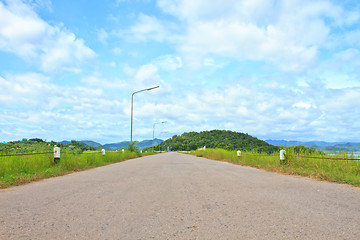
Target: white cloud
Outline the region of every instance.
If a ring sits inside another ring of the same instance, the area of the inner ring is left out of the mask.
[[[78,38],[72,33],[60,26],[54,26],[50,25],[44,21],[33,11],[31,7],[19,1],[6,1],[6,4],[0,2],[0,50],[13,53],[31,63],[36,63],[44,71],[49,72],[61,70],[68,68],[73,68],[88,59],[92,58],[96,55],[90,48],[86,46],[83,40]]]
[[[75,35],[71,33],[59,32],[56,40],[53,40],[53,42],[48,44],[47,47],[44,47],[44,54],[41,54],[41,67],[44,71],[49,72],[56,71],[60,67],[64,68],[67,67],[77,66],[84,60],[93,58],[95,54],[92,50],[86,47],[82,39],[76,39]]]
[[[327,88],[338,89],[344,89],[349,88],[360,87],[360,74],[358,70],[360,67],[360,51],[355,48],[349,48],[338,52],[334,52],[325,60],[318,64],[317,68],[314,68],[309,74],[318,76],[318,78],[322,80]]]
[[[205,58],[203,61],[203,66],[208,67],[210,67],[214,69],[218,69],[223,68],[226,64],[227,63],[223,61],[219,61],[213,58]]]
[[[258,137],[275,136],[292,139],[302,137],[303,140],[320,139],[326,140],[331,137],[326,131],[332,134],[348,132],[346,129],[356,127],[359,110],[357,105],[360,98],[359,89],[341,89],[335,90],[323,88],[315,88],[311,85],[298,86],[299,91],[291,88],[291,82],[282,88],[274,88],[270,86],[261,86],[257,82],[244,78],[233,84],[225,84],[219,89],[194,88],[182,93],[169,88],[164,84],[158,89],[135,99],[134,139],[147,139],[151,137],[152,124],[160,119],[169,121],[164,130],[168,132],[167,137],[187,131],[197,131],[213,129],[226,129],[245,132]],[[111,139],[125,140],[128,136],[131,87],[142,89],[140,83],[152,78],[161,78],[155,65],[147,64],[131,72],[138,83],[129,82],[113,79],[106,79],[96,74],[83,79],[81,86],[58,86],[50,82],[48,77],[40,74],[32,73],[17,75],[8,75],[0,79],[0,89],[3,93],[0,97],[0,117],[22,133],[21,137],[40,137],[47,138],[54,129],[61,132],[60,136],[64,139],[98,139],[115,134]],[[355,139],[355,133],[346,133],[348,138]],[[143,84],[146,88],[154,85],[147,84]],[[11,135],[3,131],[4,137]],[[114,89],[117,94],[111,94]]]
[[[196,89],[189,89],[187,93],[180,95],[174,93],[166,98],[166,102],[156,98],[164,96],[153,96],[147,101],[137,105],[136,112],[138,128],[145,127],[148,119],[158,116],[169,121],[168,131],[174,134],[180,134],[185,131],[198,131],[210,129],[227,129],[245,132],[258,137],[265,138],[273,136],[283,139],[311,140],[315,139],[332,140],[339,140],[343,136],[331,134],[346,132],[348,128],[352,128],[355,120],[358,115],[357,99],[360,91],[356,89],[351,90],[345,89],[335,91],[321,87],[316,89],[311,86],[301,86],[295,90],[290,82],[283,88],[276,89],[269,87],[262,86],[244,79],[235,84],[225,84],[220,88],[211,90],[206,88]],[[343,138],[356,139],[356,134],[349,133]],[[326,133],[327,129],[332,129],[330,133]],[[137,135],[142,134],[137,131]]]
[[[36,137],[49,138],[49,136],[55,137],[59,140],[72,138],[73,139],[97,138],[101,135],[112,133],[114,127],[123,128],[116,125],[127,123],[128,117],[123,114],[124,109],[128,109],[129,105],[128,101],[124,100],[118,100],[110,95],[104,86],[95,87],[87,85],[79,86],[59,86],[50,82],[48,77],[41,74],[33,73],[15,75],[8,75],[4,77],[0,77],[0,91],[3,93],[0,97],[0,117],[4,120],[0,124],[5,124],[7,128],[17,129],[16,136],[20,139],[24,137]],[[3,129],[1,132],[3,138],[14,139],[14,131],[7,131]]]
[[[282,70],[299,72],[309,69],[317,61],[319,48],[328,43],[331,32],[339,27],[356,23],[359,19],[359,14],[355,11],[346,11],[343,7],[327,1],[294,0],[290,1],[246,0],[242,1],[228,0],[219,2],[215,1],[195,0],[158,0],[157,4],[163,11],[179,18],[186,27],[186,31],[177,38],[176,42],[177,48],[188,65],[197,68],[202,66],[201,62],[210,55],[226,57],[234,59],[264,61],[274,64]],[[350,40],[355,38],[349,36]]]
[[[316,57],[316,48],[312,47],[308,47],[289,42],[288,39],[282,38],[283,32],[277,32],[278,30],[271,26],[266,29],[262,29],[252,24],[246,24],[239,22],[232,22],[220,21],[216,22],[203,22],[193,23],[187,35],[180,44],[179,48],[184,57],[194,65],[200,65],[191,61],[196,61],[206,57],[207,55],[212,54],[233,58],[240,60],[267,60],[276,64],[284,70],[289,70],[293,71],[302,70],[314,61]]]
[[[160,85],[161,89],[168,90],[172,89],[172,84],[169,79],[166,80],[160,75],[164,72],[160,70],[165,70],[165,72],[170,72],[178,70],[182,67],[182,63],[181,58],[173,55],[164,55],[155,59],[149,63],[145,64],[135,68],[131,67],[127,65],[123,65],[123,71],[126,75],[125,85],[126,87],[135,91],[140,89],[147,88]]]
[[[341,44],[343,44],[345,43],[352,46],[360,46],[360,42],[357,40],[360,39],[360,30],[356,29],[357,30],[350,31],[345,33],[344,36],[338,36],[336,40]]]
[[[136,80],[140,83],[142,83],[146,81],[159,78],[159,77],[157,74],[158,69],[155,65],[151,64],[147,64],[142,66],[141,66],[139,70],[137,71],[135,76]]]
[[[181,0],[177,1],[171,0],[158,0],[157,3],[160,8],[164,11],[178,17],[182,20],[190,21],[199,20],[207,20],[217,18],[221,18],[225,15],[229,16],[233,15],[234,11],[239,4],[232,0],[225,0],[220,2],[216,1],[196,0],[193,1],[189,0]]]
[[[27,74],[14,75],[10,75],[5,78],[0,77],[0,90],[2,93],[0,97],[0,103],[2,107],[9,106],[23,106],[21,105],[32,107],[36,106],[44,102],[49,102],[48,98],[50,93],[54,91],[55,87],[49,83],[49,79],[45,76],[40,74],[34,73],[25,73]],[[43,94],[47,92],[48,94]]]
[[[327,98],[325,102],[321,105],[322,111],[329,113],[328,116],[343,116],[340,118],[345,119],[348,117],[353,116],[350,118],[357,118],[360,111],[359,106],[360,92],[360,88],[359,88],[330,90],[333,93],[332,96]],[[358,122],[357,120],[353,123]]]
[[[302,108],[309,109],[313,106],[309,103],[301,102],[299,102],[292,105],[293,107]]]
[[[248,24],[240,22],[217,21],[215,22],[197,22],[192,24],[188,33],[180,44],[180,51],[188,58],[204,58],[209,54],[213,54],[233,58],[240,60],[266,60],[274,63],[284,70],[289,70],[293,71],[302,70],[314,61],[316,57],[316,47],[297,44],[293,39],[289,39],[283,30],[270,25],[266,28],[260,28],[253,24]]]
[[[161,68],[171,71],[172,70],[176,70],[182,68],[183,65],[180,57],[172,55],[162,55],[154,60],[153,63]]]
[[[155,17],[149,16],[144,14],[140,14],[138,20],[138,21],[135,25],[131,27],[130,31],[131,37],[137,40],[144,41],[148,40],[148,39],[157,41],[162,42],[167,39],[168,39],[169,33],[166,26],[159,20]]]
[[[0,136],[10,136],[15,133],[4,129],[2,125],[10,126],[20,133],[18,138],[31,136],[48,138],[54,130],[60,133],[60,138],[125,140],[129,138],[131,92],[157,85],[161,88],[135,97],[135,139],[149,139],[152,135],[152,123],[168,119],[161,132],[170,132],[158,136],[167,137],[187,131],[197,131],[213,129],[226,129],[245,132],[258,137],[269,137],[302,140],[340,138],[342,133],[347,139],[357,139],[359,110],[358,106],[360,79],[359,33],[353,24],[359,21],[359,14],[329,1],[289,0],[242,0],[207,1],[203,0],[157,0],[158,5],[162,11],[171,15],[161,14],[152,16],[143,14],[117,18],[116,27],[120,24],[129,24],[123,19],[136,21],[133,25],[120,31],[105,31],[100,24],[97,39],[110,46],[111,56],[107,59],[109,48],[99,60],[105,69],[97,68],[68,85],[56,85],[50,77],[40,73],[7,74],[0,78],[0,120]],[[36,14],[34,3],[42,0],[27,0],[28,4],[15,0],[0,3],[0,51],[12,53],[40,67],[43,71],[50,72],[65,70],[81,73],[80,64],[94,57],[95,53],[84,42],[63,26],[47,23]],[[108,35],[117,33],[130,42],[112,42]],[[202,71],[185,71],[184,66],[198,66]]]

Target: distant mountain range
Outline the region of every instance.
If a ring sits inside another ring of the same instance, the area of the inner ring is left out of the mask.
[[[85,145],[92,147],[94,147],[98,149],[99,148],[101,148],[102,150],[103,147],[104,146],[99,143],[89,140],[84,140],[79,142],[83,143]]]
[[[120,149],[124,148],[128,148],[128,143],[131,141],[124,141],[122,142],[105,144],[103,145],[94,141],[88,140],[84,140],[82,141],[78,141],[88,146],[94,147],[97,149],[117,150]],[[146,148],[151,147],[154,145],[158,145],[159,143],[163,142],[163,140],[155,138],[153,143],[153,140],[144,140],[140,142],[137,142],[136,146],[141,150]],[[69,142],[67,141],[63,141],[62,143],[65,142]]]
[[[276,140],[266,140],[264,141],[272,145],[279,146],[295,146],[302,145],[306,147],[313,147],[317,149],[323,150],[334,151],[334,150],[339,151],[349,151],[347,150],[356,151],[360,151],[360,143],[340,142],[334,142],[314,141],[305,142],[297,141]]]
[[[356,151],[360,151],[360,143],[340,142],[335,142],[313,141],[307,141],[309,142],[301,141],[297,141],[275,140],[265,140],[266,143],[276,146],[295,146],[302,145],[306,147],[313,147],[317,149],[331,151],[349,151],[347,150]],[[94,141],[88,140],[84,140],[82,141],[78,141],[85,145],[93,147],[97,149],[118,150],[118,149],[127,148],[129,141],[124,141],[122,142],[105,144],[103,145]],[[135,145],[142,149],[153,146],[153,140],[143,140]],[[158,145],[160,143],[164,141],[156,138],[154,141],[154,145]],[[63,141],[59,143],[67,144],[65,143],[71,143],[71,141]]]

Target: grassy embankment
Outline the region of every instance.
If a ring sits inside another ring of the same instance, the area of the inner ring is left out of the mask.
[[[127,152],[129,151],[121,152],[113,152],[107,151],[105,156],[98,151],[96,152],[86,152],[82,154],[75,154],[67,153],[61,154],[61,159],[58,164],[54,164],[54,154],[38,155],[12,156],[10,157],[0,157],[0,188],[6,188],[6,187],[18,185],[46,178],[64,175],[69,173],[88,169],[113,163],[124,161],[130,159],[152,154],[153,153]]]
[[[200,151],[194,151],[190,153],[196,156],[216,160],[229,162],[235,164],[244,165],[266,170],[266,171],[277,172],[285,174],[298,175],[323,180],[340,183],[349,184],[356,186],[360,186],[360,161],[334,160],[328,160],[322,158],[346,158],[347,156],[346,152],[338,152],[331,156],[325,155],[321,152],[305,153],[294,153],[293,149],[286,149],[287,156],[285,164],[280,164],[279,153],[269,154],[260,154],[266,156],[259,156],[259,153],[253,152],[241,152],[241,156],[237,157],[236,151],[228,151],[220,149],[207,149]],[[311,157],[319,157],[323,159],[320,159],[293,157],[296,155]]]

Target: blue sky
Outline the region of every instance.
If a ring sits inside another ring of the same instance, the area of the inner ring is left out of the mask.
[[[213,1],[197,0],[106,0],[102,1],[38,0],[0,0],[0,141],[8,141],[34,137],[58,141],[66,139],[84,140],[89,139],[104,143],[116,142],[130,139],[130,117],[131,95],[135,91],[159,85],[157,90],[136,94],[134,102],[134,131],[133,136],[134,140],[152,139],[153,123],[164,121],[168,123],[156,125],[155,137],[165,139],[184,132],[224,129],[247,133],[262,139],[342,141],[360,142],[360,3],[356,0],[335,1],[327,0],[232,0]]]

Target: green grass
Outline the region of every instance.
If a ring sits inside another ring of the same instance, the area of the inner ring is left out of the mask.
[[[9,157],[0,157],[0,188],[4,188],[22,184],[46,178],[64,175],[69,173],[88,169],[113,163],[124,161],[130,159],[152,154],[151,152],[146,153],[132,152],[115,152],[107,151],[105,156],[98,152],[86,152],[82,154],[75,154],[67,153],[61,154],[61,159],[59,163],[55,165],[53,155],[54,154],[38,155],[13,156]]]
[[[190,153],[193,155],[210,159],[229,162],[235,164],[244,165],[266,170],[267,171],[277,172],[285,174],[298,175],[323,180],[340,183],[349,184],[356,186],[360,186],[360,161],[334,160],[323,159],[330,157],[320,152],[312,153],[298,153],[293,152],[293,149],[286,149],[287,157],[285,164],[280,164],[279,153],[269,154],[261,154],[262,156],[255,152],[242,152],[240,157],[237,158],[236,151],[228,151],[221,149],[207,149],[200,151],[194,151]],[[347,156],[344,152],[339,152],[332,156],[334,158],[343,158]],[[304,158],[294,157],[298,155],[309,157],[320,157],[321,159]]]

